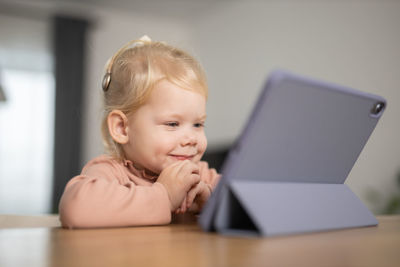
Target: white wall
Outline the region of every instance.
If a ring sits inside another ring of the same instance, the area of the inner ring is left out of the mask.
[[[39,20],[30,18],[26,18],[0,13],[0,67],[7,68],[28,70],[33,71],[51,71],[52,67],[52,61],[50,35],[50,25],[44,20]]]

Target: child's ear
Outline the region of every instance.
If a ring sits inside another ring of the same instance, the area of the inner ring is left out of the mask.
[[[114,141],[120,144],[125,144],[129,141],[128,130],[128,119],[127,117],[122,111],[118,110],[114,110],[110,112],[108,116],[107,121],[109,132]]]

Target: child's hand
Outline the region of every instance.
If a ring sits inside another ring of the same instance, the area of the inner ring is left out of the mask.
[[[175,211],[180,206],[191,188],[198,184],[200,180],[199,169],[198,165],[193,163],[189,160],[185,160],[176,162],[165,168],[161,173],[157,181],[158,182],[164,185],[168,193],[169,198],[170,202],[171,211]]]
[[[186,197],[183,201],[181,206],[174,212],[178,214],[180,213],[184,213],[188,210],[191,212],[199,212],[203,207],[205,203],[211,194],[212,190],[217,184],[219,182],[220,176],[214,168],[210,168],[207,162],[201,161],[197,163],[199,167],[200,171],[200,175],[201,181],[200,183],[191,188]]]
[[[192,188],[191,188],[182,204],[178,210],[177,209],[177,213],[183,213],[187,211],[185,210],[189,210],[192,212],[199,212],[207,201],[211,194],[211,188],[207,184],[202,181],[199,182],[199,183]]]

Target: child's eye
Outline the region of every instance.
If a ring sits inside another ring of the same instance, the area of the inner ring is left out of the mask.
[[[179,126],[179,123],[177,122],[169,122],[165,123],[165,125],[171,127],[175,127]]]
[[[199,128],[200,128],[204,127],[204,123],[196,123],[195,122],[194,127]]]

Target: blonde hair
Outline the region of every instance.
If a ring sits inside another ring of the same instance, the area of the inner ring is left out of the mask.
[[[163,42],[153,42],[146,36],[138,40],[134,40],[129,42],[115,53],[106,65],[106,73],[103,79],[103,100],[104,106],[101,130],[102,130],[103,142],[108,153],[112,156],[118,159],[124,159],[124,154],[121,145],[113,140],[109,132],[107,120],[109,114],[114,110],[119,110],[128,116],[132,114],[140,108],[147,100],[153,89],[158,82],[165,79],[177,86],[183,89],[197,92],[203,95],[207,100],[208,92],[207,82],[205,74],[200,64],[189,54],[177,48],[171,46]]]

